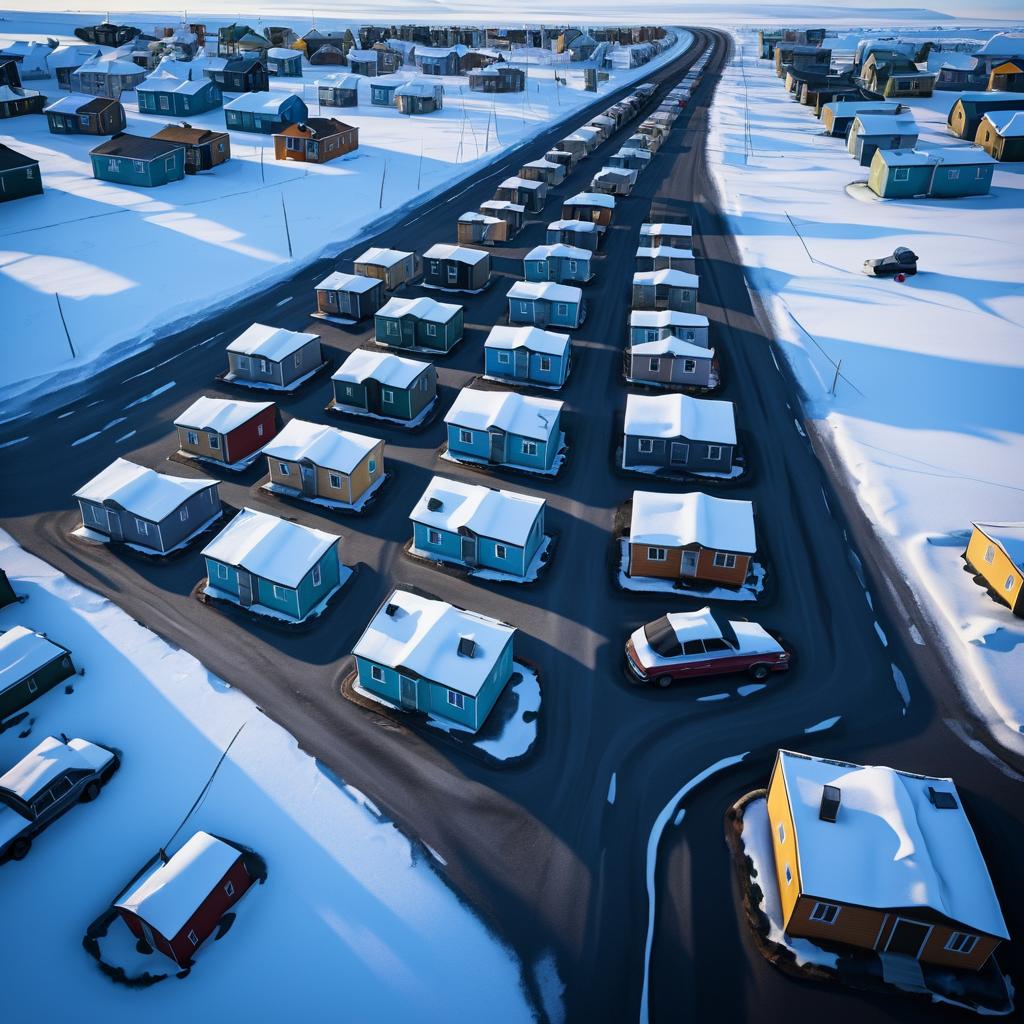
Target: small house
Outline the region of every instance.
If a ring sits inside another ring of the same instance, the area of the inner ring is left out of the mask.
[[[341,586],[340,536],[244,507],[202,551],[207,571],[206,595],[230,601],[265,614],[302,622],[319,609]]]
[[[611,223],[614,212],[616,201],[614,196],[589,192],[583,192],[563,201],[561,214],[563,218],[569,220],[589,220],[595,223],[606,226]]]
[[[73,44],[59,46],[47,56],[47,65],[52,75],[56,78],[57,84],[61,89],[72,90],[71,76],[76,70],[93,58],[100,56],[102,51],[97,46],[85,46]],[[0,72],[0,82],[4,79]]]
[[[273,92],[251,92],[242,94],[224,105],[225,120],[228,129],[271,135],[279,134],[289,125],[309,121],[308,109],[304,101],[295,93]]]
[[[1019,58],[1015,61],[1008,61],[994,68],[989,76],[988,91],[995,91],[1024,92],[1024,59]]]
[[[70,650],[42,635],[18,624],[0,633],[0,721],[7,719],[68,678],[76,674]]]
[[[679,312],[695,313],[696,309],[699,279],[696,275],[673,269],[639,272],[633,274],[632,295],[632,306],[634,310],[673,310]]]
[[[544,182],[549,188],[554,187],[561,183],[566,175],[566,168],[562,164],[544,159],[539,159],[527,163],[522,166],[519,173],[519,177],[528,180]]]
[[[669,245],[658,245],[654,246],[642,246],[637,249],[636,258],[638,271],[645,272],[657,271],[667,269],[678,270],[693,274],[696,269],[696,261],[692,250],[688,248],[680,248]]]
[[[829,102],[823,105],[820,118],[826,135],[846,138],[855,118],[860,114],[895,115],[901,112],[903,106],[895,101],[870,101],[858,99]]]
[[[666,387],[686,387],[708,389],[718,386],[718,368],[714,350],[669,334],[649,341],[632,342],[627,350],[626,377],[631,382]]]
[[[208,79],[186,80],[164,73],[156,72],[137,85],[136,90],[139,113],[166,114],[176,117],[196,115],[222,106],[223,99],[220,87],[214,82]]]
[[[972,533],[964,554],[967,565],[981,580],[995,599],[1006,604],[1015,615],[1024,615],[1024,523],[980,523],[972,523]]]
[[[608,158],[608,167],[632,170],[638,173],[648,167],[653,157],[651,151],[641,148],[624,146],[615,154]]]
[[[183,968],[188,967],[196,950],[221,924],[222,919],[256,880],[247,866],[248,856],[245,851],[228,842],[201,831],[196,833],[172,856],[155,858],[147,872],[134,880],[130,889],[118,898],[115,907],[128,928],[139,941],[162,953]]]
[[[994,34],[978,49],[973,52],[984,74],[988,75],[1006,60],[1016,60],[1024,57],[1024,34],[1017,32],[999,32]]]
[[[595,174],[591,181],[590,188],[593,193],[617,196],[627,196],[631,193],[636,182],[638,171],[615,167],[604,167]]]
[[[230,467],[251,459],[277,432],[277,409],[273,402],[247,402],[201,396],[174,420],[180,451],[184,454]]]
[[[450,291],[478,292],[484,289],[490,280],[491,268],[490,255],[483,250],[461,246],[438,243],[429,248],[423,255],[423,286]]]
[[[860,166],[869,166],[877,149],[914,149],[918,140],[918,129],[913,115],[909,113],[901,113],[896,115],[860,113],[856,115],[851,125],[847,146],[849,153],[859,160]]]
[[[307,52],[307,57],[311,66],[337,66],[344,65],[346,61],[343,47],[329,43],[325,43],[312,52]]]
[[[606,115],[602,114],[594,117],[586,127],[597,131],[601,137],[602,141],[606,141],[617,128],[617,123],[615,119]]]
[[[33,195],[42,194],[43,190],[38,160],[22,154],[0,143],[0,203]]]
[[[434,476],[409,515],[413,528],[412,552],[428,558],[464,566],[473,570],[487,570],[526,579],[545,538],[545,499],[537,497]]]
[[[181,125],[167,125],[154,134],[153,138],[173,143],[182,147],[184,152],[184,169],[186,174],[193,174],[212,169],[230,159],[230,138],[229,133],[210,129],[195,128],[184,121]]]
[[[630,529],[628,537],[629,555],[628,572],[630,576],[680,581],[688,586],[695,584],[740,587],[745,582],[756,547],[753,506],[750,501],[719,498],[699,492],[680,494],[634,491]]]
[[[976,144],[996,160],[1003,162],[1016,162],[1024,160],[1024,111],[1000,110],[987,112],[983,117],[975,139]]]
[[[595,150],[600,143],[600,135],[595,131],[583,129],[578,130],[566,137],[557,144],[559,148],[566,149],[576,155],[577,159],[581,159]]]
[[[226,60],[220,68],[211,63],[203,73],[220,88],[222,92],[239,93],[248,93],[267,92],[269,88],[269,77],[265,63],[259,57],[242,57]]]
[[[375,340],[377,344],[395,348],[420,349],[437,353],[447,353],[462,339],[464,322],[463,306],[438,302],[428,297],[410,298],[392,297],[375,315]]]
[[[533,247],[524,258],[524,278],[530,282],[551,281],[559,283],[587,283],[593,276],[591,269],[591,251],[559,242]]]
[[[509,307],[508,318],[510,324],[531,324],[541,327],[553,326],[574,329],[582,324],[586,311],[580,288],[552,282],[534,282],[524,281],[515,283],[507,294]]]
[[[268,38],[260,33],[254,31],[250,26],[235,23],[230,25],[221,26],[218,30],[217,56],[224,58],[255,55],[261,57],[271,48],[272,44]]]
[[[849,946],[946,970],[979,971],[1009,935],[984,858],[953,780],[779,750],[767,788],[767,838],[770,846],[783,930],[793,938]]]
[[[509,237],[509,225],[507,221],[497,217],[487,215],[473,211],[468,211],[460,215],[457,224],[457,240],[459,245],[468,244],[475,244],[492,245],[499,242],[507,241]]]
[[[622,469],[649,469],[696,473],[730,474],[733,467],[736,437],[734,408],[732,402],[693,398],[683,394],[627,395],[624,428]]]
[[[640,246],[649,246],[668,245],[687,249],[692,248],[692,226],[685,224],[663,223],[646,223],[641,226],[640,241]]]
[[[950,130],[959,137],[968,141],[975,140],[983,116],[990,111],[1001,110],[1024,110],[1024,94],[1014,93],[971,92],[962,94],[954,101],[947,118],[947,124]]]
[[[544,159],[550,162],[556,163],[565,168],[566,176],[576,165],[579,158],[574,154],[568,151],[559,149],[550,149],[545,155]]]
[[[455,458],[498,466],[508,466],[535,472],[551,472],[562,445],[560,420],[563,402],[508,392],[486,391],[467,387],[461,389],[445,417],[449,455]]]
[[[436,47],[417,45],[414,54],[414,62],[419,72],[424,75],[435,76],[456,76],[460,74],[460,58],[466,51],[465,46],[443,47]]]
[[[126,125],[125,109],[118,100],[72,93],[49,104],[44,111],[47,117],[49,130],[54,134],[75,134],[112,135],[123,131]]]
[[[181,146],[165,140],[134,135],[127,133],[119,133],[91,150],[90,156],[94,178],[115,183],[147,187],[157,187],[184,178],[184,151]]]
[[[606,227],[591,220],[573,220],[560,220],[549,223],[546,230],[546,244],[551,245],[560,243],[594,252],[599,249]]]
[[[0,119],[11,118],[28,114],[41,113],[47,104],[47,99],[42,93],[32,90],[0,84]]]
[[[229,368],[224,378],[226,382],[271,389],[287,389],[294,386],[322,366],[324,362],[319,335],[276,328],[255,322],[226,346]]]
[[[409,81],[397,88],[394,93],[394,102],[399,113],[407,115],[428,114],[443,109],[444,86],[439,83],[433,83],[421,81]]]
[[[308,499],[317,500],[348,506],[356,505],[365,494],[384,477],[384,441],[330,426],[292,419],[265,448],[272,489]]]
[[[468,83],[471,91],[491,93],[516,93],[525,91],[526,75],[523,69],[511,66],[503,62],[484,67],[471,70],[468,74]]]
[[[141,34],[141,30],[133,26],[115,24],[106,21],[92,26],[79,27],[74,30],[74,36],[86,42],[116,48],[128,44]]]
[[[875,152],[869,171],[867,186],[881,198],[910,198],[927,196],[930,191],[933,173],[938,160],[930,154],[912,149],[879,150]]]
[[[402,63],[402,55],[392,50],[386,48],[362,49],[353,48],[348,51],[348,60],[351,73],[368,77],[375,77],[393,74],[398,70]]]
[[[941,50],[937,51],[933,49],[928,53],[927,70],[936,75],[934,88],[938,90],[969,90],[985,86],[984,73],[978,64],[977,58],[970,54],[951,50]]]
[[[272,47],[266,51],[265,58],[268,75],[279,78],[302,78],[303,74],[302,63],[302,53],[298,50],[281,47]]]
[[[805,45],[797,45],[792,48],[791,61],[791,66],[794,71],[814,71],[820,73],[827,73],[831,67],[832,50],[828,48]]]
[[[316,286],[317,314],[322,318],[358,321],[373,315],[385,302],[383,281],[377,278],[334,271]]]
[[[317,90],[318,102],[321,107],[354,107],[358,105],[358,88],[360,76],[349,74],[331,76],[317,81],[315,85]]]
[[[221,506],[217,482],[202,478],[183,478],[162,474],[119,458],[75,493],[84,527],[109,539],[159,555],[167,554],[221,515]]]
[[[132,62],[108,54],[92,58],[70,74],[71,89],[75,92],[118,99],[123,92],[134,90],[146,77],[146,71]]]
[[[405,79],[394,77],[389,77],[384,79],[373,81],[370,86],[371,104],[390,107],[394,106],[395,98],[395,92],[404,83]]]
[[[481,727],[512,676],[515,628],[474,612],[405,590],[395,589],[376,612],[354,648],[359,687],[403,710],[423,712],[475,732]]]
[[[507,240],[511,240],[521,229],[524,222],[526,209],[524,205],[506,200],[493,199],[482,202],[478,210],[482,215],[495,217],[505,221],[508,226],[507,233]]]
[[[20,81],[18,85],[25,81],[50,77],[47,59],[53,51],[52,40],[48,42],[17,40],[5,45],[0,45],[0,60],[11,59],[17,63]]]
[[[996,162],[978,146],[943,149],[927,152],[912,150],[878,150],[873,159],[868,178],[868,187],[882,198],[907,198],[920,197],[949,198],[989,194]]]
[[[495,199],[502,200],[523,206],[528,212],[536,213],[542,210],[546,201],[548,191],[548,187],[544,182],[530,180],[515,176],[506,179],[499,185],[495,193]]]
[[[12,88],[20,88],[22,84],[19,67],[19,62],[12,57],[6,57],[0,56],[0,87],[5,86]]]
[[[492,327],[484,345],[485,376],[508,382],[556,389],[561,387],[567,380],[571,364],[571,349],[570,336],[564,333],[548,331],[532,326],[517,327],[498,325]]]
[[[937,164],[933,172],[928,196],[935,198],[956,198],[990,194],[996,162],[982,148],[975,146],[962,147],[958,146],[932,151],[932,156],[936,158]]]
[[[359,129],[332,118],[312,117],[298,123],[288,125],[274,135],[275,158],[279,160],[293,160],[312,163],[325,163],[357,149],[359,142]]]
[[[396,421],[406,424],[416,421],[432,404],[436,397],[436,369],[432,363],[400,357],[394,354],[358,348],[348,356],[332,377],[333,408]]]
[[[354,261],[355,274],[380,279],[387,291],[392,291],[404,284],[411,282],[420,276],[421,270],[419,260],[414,253],[376,247],[370,247]]]

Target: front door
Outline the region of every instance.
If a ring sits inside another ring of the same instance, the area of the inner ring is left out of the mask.
[[[682,553],[681,571],[683,576],[695,576],[697,572],[698,562],[698,552],[687,550]]]
[[[238,590],[239,603],[246,608],[253,604],[254,597],[253,590],[253,580],[251,574],[242,569],[237,570]]]
[[[114,540],[122,540],[124,536],[123,529],[119,514],[113,510],[107,509],[108,531],[109,536]]]
[[[489,431],[489,453],[488,457],[490,462],[499,463],[505,463],[505,450],[506,446],[505,441],[506,436],[503,430],[493,429]]]
[[[400,675],[400,702],[402,707],[414,710],[417,708],[417,681],[404,675]]]
[[[688,461],[688,453],[689,445],[681,442],[672,442],[670,448],[670,465],[677,466],[685,465]]]
[[[309,141],[307,144],[307,160],[314,162],[317,162],[319,158],[319,146],[317,141]]]
[[[520,348],[515,350],[514,361],[514,376],[518,377],[527,378],[529,375],[530,354],[528,350]]]
[[[477,537],[469,535],[463,535],[461,539],[461,556],[462,560],[466,565],[473,566],[477,566]]]
[[[381,390],[379,382],[372,378],[368,378],[364,383],[366,399],[365,407],[369,412],[381,413]]]
[[[916,959],[931,930],[930,926],[906,919],[898,918],[896,924],[889,938],[886,948],[887,952],[910,956]]]
[[[303,495],[309,497],[316,496],[316,470],[314,466],[304,464],[300,466],[300,475]]]

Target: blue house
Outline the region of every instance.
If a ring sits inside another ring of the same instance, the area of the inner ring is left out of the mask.
[[[414,54],[414,60],[418,70],[422,75],[447,76],[455,76],[459,74],[462,55],[469,51],[465,46],[441,47],[416,46]]]
[[[302,621],[339,589],[342,582],[340,556],[341,537],[244,507],[203,550],[207,571],[206,593],[210,596],[227,600],[270,616]]]
[[[527,281],[534,282],[553,281],[557,283],[585,283],[593,277],[591,269],[591,252],[587,249],[558,242],[552,244],[539,245],[530,250],[524,258],[524,276]]]
[[[377,77],[370,84],[371,105],[395,106],[395,93],[407,80],[399,77]]]
[[[230,129],[266,134],[277,134],[289,125],[306,121],[309,115],[307,105],[297,94],[276,92],[242,93],[224,106],[226,126]]]
[[[281,47],[273,47],[266,51],[266,62],[269,75],[279,77],[302,78],[303,73],[302,64],[302,55],[300,51]]]
[[[563,445],[560,421],[563,402],[507,392],[486,391],[466,387],[462,389],[445,416],[448,439],[448,455],[454,459],[499,466],[507,466],[537,473],[550,473],[555,469],[557,456]]]
[[[180,145],[164,140],[133,135],[128,133],[119,133],[93,149],[90,156],[94,178],[121,184],[154,187],[185,178],[185,149]]]
[[[475,732],[481,727],[513,674],[513,641],[515,628],[483,615],[402,589],[395,589],[377,611],[353,649],[359,687],[401,709],[433,715]]]
[[[507,294],[509,307],[508,318],[510,324],[530,324],[541,327],[553,326],[577,329],[582,323],[586,313],[581,288],[552,282],[526,282],[515,282]]]
[[[434,476],[410,515],[413,526],[413,552],[431,559],[462,565],[472,570],[494,571],[523,579],[536,569],[534,561],[545,539],[545,499]]]
[[[210,79],[189,80],[158,72],[139,83],[136,89],[139,113],[164,114],[176,117],[199,114],[221,106],[223,97],[219,86]]]
[[[517,327],[498,325],[492,328],[484,346],[485,375],[513,383],[529,384],[556,389],[561,387],[568,377],[571,361],[571,344],[569,334],[548,331],[532,326]]]

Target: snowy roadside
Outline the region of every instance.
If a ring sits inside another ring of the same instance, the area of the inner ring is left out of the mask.
[[[66,1018],[69,1005],[89,1006],[90,1015],[110,1022],[139,1020],[140,1010],[148,1021],[247,1017],[261,1020],[343,1006],[354,1020],[472,1020],[486,1004],[489,1020],[528,1021],[534,1017],[521,988],[519,964],[445,886],[406,838],[359,791],[334,779],[247,698],[230,688],[186,652],[174,649],[117,608],[19,548],[0,531],[0,561],[27,602],[0,610],[0,630],[24,623],[68,645],[87,672],[67,695],[60,686],[30,705],[30,719],[0,735],[0,770],[6,770],[48,734],[62,732],[117,746],[124,754],[123,766],[96,802],[73,809],[38,838],[25,861],[0,865],[0,892],[5,924],[0,940],[0,958],[5,966],[5,1005],[15,1018]],[[190,978],[169,980],[145,995],[110,983],[80,946],[84,929],[179,825],[234,733],[244,725],[213,784],[177,841],[201,828],[248,845],[266,859],[271,878],[246,896],[229,936],[202,949]]]
[[[1017,397],[1024,382],[1024,352],[1019,345],[1024,319],[1024,256],[1018,228],[1024,204],[1024,169],[1018,164],[998,164],[991,196],[957,201],[877,201],[853,198],[845,186],[868,175],[847,152],[843,140],[825,137],[811,110],[788,97],[770,62],[756,59],[753,33],[737,33],[735,57],[724,73],[712,108],[708,144],[709,161],[751,285],[759,291],[772,319],[777,344],[789,361],[804,392],[804,413],[832,446],[874,528],[907,578],[924,612],[946,640],[964,694],[1001,743],[1024,754],[1024,624],[974,583],[961,558],[972,521],[1020,521],[1024,486],[1024,426]],[[966,145],[946,131],[945,117],[957,94],[944,92],[909,104],[920,127],[920,149]],[[863,259],[890,254],[897,245],[908,245],[920,256],[920,273],[903,284],[863,276]],[[920,632],[911,629],[910,640],[922,644]]]

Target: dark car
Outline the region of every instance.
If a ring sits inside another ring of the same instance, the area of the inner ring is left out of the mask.
[[[718,620],[708,608],[693,613],[669,613],[635,631],[626,643],[627,665],[632,675],[641,682],[649,682],[664,688],[677,681],[723,674],[746,673],[759,680],[767,678],[771,672],[786,671],[790,666],[791,655],[780,639],[758,624],[745,621]]]
[[[917,256],[913,251],[905,247],[897,247],[891,256],[866,260],[863,266],[864,273],[870,276],[894,276],[901,274],[909,276],[917,273]]]
[[[0,860],[21,860],[29,851],[34,837],[77,803],[94,800],[119,765],[120,757],[116,751],[84,740],[49,736],[0,778]]]

